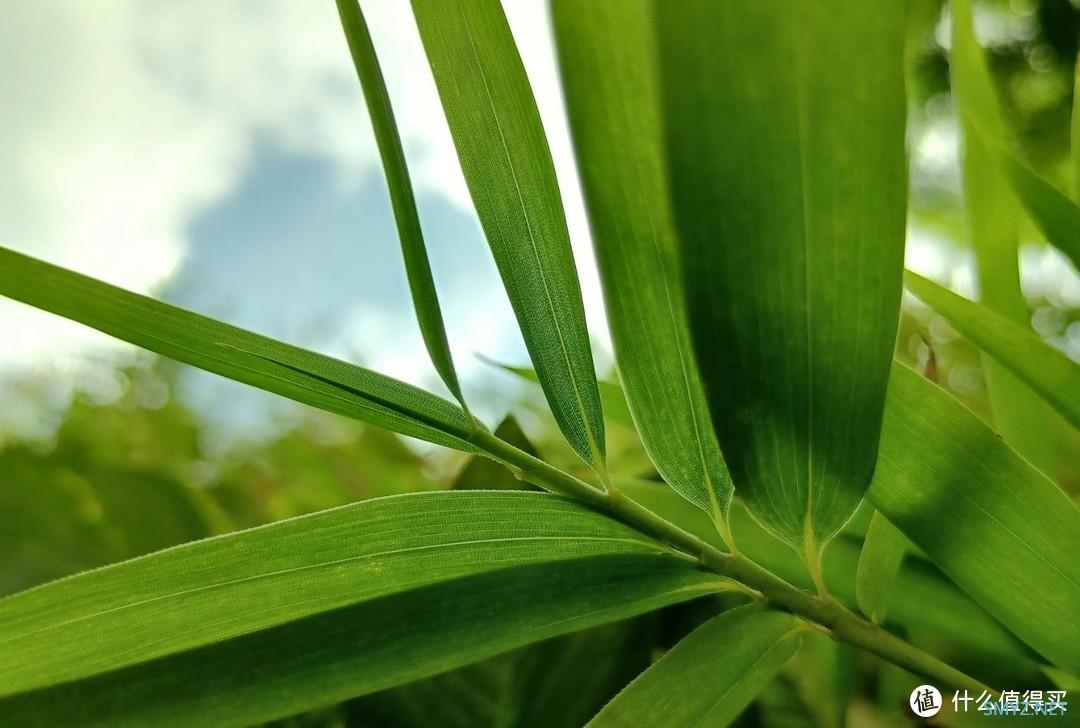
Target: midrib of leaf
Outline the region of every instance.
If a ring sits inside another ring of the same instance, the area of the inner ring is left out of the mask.
[[[527,228],[530,249],[536,262],[540,280],[543,286],[545,301],[556,331],[562,356],[574,391],[574,395],[592,454],[598,468],[603,470],[603,457],[589,419],[566,345],[564,335],[551,297],[546,273],[536,243],[532,225],[522,193],[513,159],[510,153],[495,104],[492,97],[487,75],[477,51],[471,25],[460,3],[455,0],[469,41],[469,46],[474,61],[484,85],[485,95],[499,134],[499,139],[514,182],[515,194]]]
[[[657,543],[637,539],[590,536],[562,536],[538,536],[464,540],[396,549],[391,549],[339,559],[335,559],[231,579],[188,589],[180,590],[94,612],[72,619],[58,622],[26,632],[20,633],[6,639],[0,639],[0,645],[11,643],[28,637],[111,614],[196,593],[208,592],[242,583],[248,583],[295,573],[310,571],[343,564],[409,553],[414,553],[485,544],[542,542],[557,541],[561,543],[582,542],[622,543],[654,549],[660,554],[666,551]]]
[[[786,645],[787,640],[797,635],[807,628],[799,626],[790,630],[779,638],[758,657],[754,661],[749,668],[727,687],[698,718],[689,728],[699,728],[710,715],[734,690],[745,682],[749,676],[753,674],[759,665],[775,652]]]

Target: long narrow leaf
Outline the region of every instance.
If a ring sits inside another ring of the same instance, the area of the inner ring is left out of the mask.
[[[900,364],[895,366],[890,383],[878,468],[868,496],[875,507],[921,549],[963,590],[1029,645],[1059,667],[1080,675],[1080,631],[1073,627],[1080,605],[1080,511],[1065,493],[1002,442],[975,414],[971,413],[930,382]]]
[[[955,328],[1036,392],[1076,427],[1080,427],[1080,367],[1060,351],[1045,343],[1029,330],[1016,325],[988,309],[909,271],[905,275],[905,284],[909,290],[948,319]]]
[[[452,358],[403,150],[389,97],[368,28],[357,0],[336,0],[343,29],[361,83],[387,180],[411,292],[421,332],[433,364],[446,386],[465,408],[465,403]]]
[[[659,100],[650,3],[644,0],[617,3],[559,0],[552,7],[571,125],[588,208],[620,378],[642,441],[658,471],[675,490],[710,514],[726,533],[726,516],[733,490],[716,441],[690,343],[677,267],[676,244],[668,206],[658,104]]]
[[[694,631],[620,693],[588,724],[589,728],[623,728],[629,726],[664,726],[670,728],[721,728],[730,724],[770,681],[779,670],[794,654],[799,644],[801,628],[791,614],[768,611],[757,605],[749,605],[721,614]]]
[[[966,233],[975,253],[981,301],[989,308],[1017,325],[1027,326],[1030,312],[1020,289],[1018,253],[1019,212],[1016,200],[992,153],[979,133],[980,127],[999,139],[1006,139],[1008,133],[983,53],[975,37],[969,0],[954,0],[950,3],[953,35],[950,67],[953,93],[959,113],[963,137],[962,176]],[[995,425],[1009,443],[1046,473],[1053,473],[1056,469],[1053,439],[1049,433],[1049,410],[1028,387],[994,359],[984,355],[983,366]]]
[[[179,547],[53,583],[0,600],[0,696],[80,678],[158,658],[316,614],[457,577],[517,565],[605,554],[656,553],[667,550],[626,526],[559,497],[527,492],[444,492],[382,498]]]
[[[0,713],[6,724],[25,726],[247,726],[289,715],[422,678],[543,639],[626,618],[710,593],[714,585],[706,574],[662,556],[606,556],[513,568],[442,583],[314,616],[133,667],[0,700]],[[257,613],[262,601],[255,594],[246,604],[245,612]]]
[[[575,451],[587,462],[602,468],[605,445],[603,420],[578,280],[552,160],[526,74],[498,0],[414,0],[412,5],[470,193],[522,331],[523,337],[558,425]]]
[[[861,0],[771,2],[688,0],[658,4],[669,169],[694,343],[719,441],[737,491],[766,527],[802,552],[812,568],[822,545],[837,532],[859,504],[872,476],[900,302],[907,180],[904,146],[903,1],[868,2]]]
[[[907,549],[907,539],[883,516],[875,510],[859,558],[855,586],[856,599],[860,610],[875,623],[884,622],[889,594],[898,573]]]
[[[436,396],[366,369],[270,339],[96,280],[0,247],[0,294],[60,315],[160,354],[315,407],[373,424],[403,434],[461,450],[476,451],[467,441],[471,425],[461,409]]]

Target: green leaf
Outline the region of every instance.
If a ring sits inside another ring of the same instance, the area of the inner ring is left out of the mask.
[[[902,365],[896,365],[891,378],[878,466],[868,497],[875,507],[933,560],[938,567],[977,602],[1023,640],[1057,666],[1080,675],[1080,631],[1062,626],[1074,624],[1080,605],[1080,511],[1065,493],[1006,445],[981,420],[934,385]]]
[[[538,490],[538,488],[519,478],[501,463],[482,454],[476,454],[468,461],[455,478],[451,487],[455,490]],[[520,427],[516,418],[508,414],[492,433],[498,438],[534,457],[539,457],[538,452]]]
[[[0,695],[28,690],[136,664],[349,605],[462,576],[516,565],[606,554],[671,552],[626,526],[560,497],[524,492],[442,492],[380,498],[217,538],[196,542],[50,584],[0,600],[0,641],[6,659],[0,669]]]
[[[360,80],[386,176],[411,292],[421,332],[433,364],[446,386],[465,408],[465,403],[454,366],[415,202],[405,157],[388,94],[367,25],[357,0],[336,0],[341,22],[354,64]]]
[[[979,132],[980,127],[999,139],[1008,138],[1008,133],[982,51],[975,38],[969,0],[952,0],[951,5],[953,38],[950,67],[953,93],[960,116],[963,144],[961,160],[965,225],[968,238],[975,252],[979,288],[983,305],[1019,326],[1028,326],[1030,312],[1020,289],[1018,254],[1019,211],[1012,191]],[[1049,428],[1049,410],[1028,387],[994,359],[984,355],[983,366],[995,425],[1010,444],[1047,474],[1056,470],[1054,441]]]
[[[713,578],[667,556],[611,555],[510,568],[437,584],[289,622],[276,627],[80,681],[0,699],[0,715],[19,726],[188,726],[192,725],[247,726],[426,677],[539,640],[622,619],[707,594],[716,586]],[[232,605],[254,614],[264,601],[257,593]],[[297,597],[317,598],[321,592],[296,593]]]
[[[523,334],[524,340],[555,419],[571,446],[587,463],[602,468],[605,448],[604,426],[578,280],[554,169],[535,101],[499,0],[414,0],[412,5],[470,193]]]
[[[668,206],[658,105],[659,92],[649,3],[644,0],[620,3],[560,1],[553,3],[553,17],[577,158],[587,204],[621,382],[643,444],[658,471],[676,491],[709,513],[724,532],[733,489],[715,438],[689,338],[676,259],[676,243]]]
[[[413,437],[460,450],[476,451],[467,440],[471,433],[469,421],[461,409],[432,394],[367,369],[270,339],[99,281],[0,247],[0,294],[71,319],[165,356],[309,405]]]
[[[1062,352],[1048,345],[1027,328],[1018,326],[987,308],[966,299],[908,270],[905,275],[905,284],[909,290],[948,319],[956,329],[1048,402],[1075,427],[1080,427],[1080,366],[1073,362]]]
[[[883,516],[875,510],[859,558],[855,586],[856,600],[861,611],[874,622],[879,624],[884,621],[889,594],[898,573],[907,550],[907,539]]]
[[[738,493],[766,527],[804,554],[812,571],[822,545],[839,530],[861,501],[873,472],[888,374],[898,322],[903,256],[907,181],[904,142],[904,5],[903,1],[771,2],[689,0],[665,5],[658,15],[670,177],[693,339],[721,449]]]
[[[767,610],[757,605],[749,605],[723,613],[698,628],[628,686],[587,725],[591,728],[622,728],[626,726],[665,726],[669,728],[718,728],[729,725],[769,682],[799,646],[801,628],[793,615]]]

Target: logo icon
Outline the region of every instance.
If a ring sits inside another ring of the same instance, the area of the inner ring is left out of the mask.
[[[916,687],[912,692],[909,699],[909,704],[913,712],[920,717],[931,717],[936,715],[941,710],[942,704],[942,695],[936,687],[927,684]]]

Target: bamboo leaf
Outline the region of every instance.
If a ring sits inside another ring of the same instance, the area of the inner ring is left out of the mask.
[[[900,364],[892,370],[878,468],[868,496],[875,507],[973,599],[1053,664],[1080,675],[1080,631],[1061,628],[1074,622],[1080,606],[1080,510],[1058,487],[1002,442],[981,420],[931,383]]]
[[[861,611],[874,622],[879,624],[884,621],[889,595],[907,550],[907,539],[883,516],[875,510],[859,558],[855,586],[856,600]]]
[[[632,682],[588,724],[589,728],[623,728],[627,726],[666,726],[672,728],[719,728],[729,725],[769,682],[799,646],[801,628],[791,614],[769,611],[757,605],[748,605],[721,614],[700,627],[685,638],[655,664]]]
[[[1048,345],[1029,330],[1016,325],[979,304],[970,301],[908,270],[905,275],[905,283],[909,290],[948,319],[954,327],[1049,403],[1075,427],[1080,427],[1080,366],[1073,362],[1062,352]]]
[[[454,578],[517,565],[607,554],[660,553],[668,549],[619,523],[562,498],[535,492],[461,492],[415,494],[376,499],[217,538],[196,542],[56,582],[0,600],[0,642],[5,658],[0,669],[0,696],[77,679],[171,655],[302,618]],[[257,605],[257,609],[235,609],[236,605]]]
[[[19,726],[132,726],[248,726],[416,680],[540,640],[632,616],[707,594],[715,586],[707,575],[665,556],[624,555],[595,557],[516,567],[436,584],[300,619],[155,661],[0,700],[0,715]],[[260,597],[253,595],[251,600],[237,604],[262,605]]]
[[[590,465],[603,467],[605,441],[602,415],[578,280],[554,169],[537,108],[510,30],[498,0],[414,0],[412,5],[470,193],[522,331],[529,352],[555,419],[573,449]]]
[[[845,0],[825,3],[788,0],[777,3],[692,1],[663,4],[658,14],[670,176],[692,334],[718,439],[737,491],[766,527],[804,554],[812,571],[822,545],[838,531],[860,502],[873,472],[888,373],[896,332],[900,300],[907,182],[904,146],[904,2]]]
[[[0,247],[0,294],[71,319],[160,354],[312,406],[427,441],[465,451],[476,451],[468,441],[471,425],[461,409],[432,394],[367,369],[270,339],[96,280]]]
[[[676,491],[709,513],[724,532],[733,489],[715,438],[691,346],[684,309],[664,173],[652,20],[647,0],[618,3],[559,1],[552,8],[571,126],[586,199],[620,377],[640,437],[657,470]]]
[[[1008,133],[982,51],[975,37],[969,0],[954,0],[950,3],[953,35],[950,67],[953,93],[960,116],[963,144],[961,161],[964,210],[966,232],[975,254],[981,300],[984,305],[1019,326],[1028,326],[1030,312],[1020,289],[1018,253],[1019,212],[1015,198],[994,157],[979,132],[980,127],[999,139],[1008,138]],[[995,426],[1012,446],[1047,474],[1057,470],[1054,441],[1048,426],[1049,410],[1028,387],[994,359],[984,355],[983,365]]]
[[[465,403],[454,366],[420,223],[403,149],[388,94],[368,28],[357,0],[336,0],[342,25],[354,64],[360,80],[386,176],[415,310],[425,344],[434,366],[447,387],[464,408]]]

